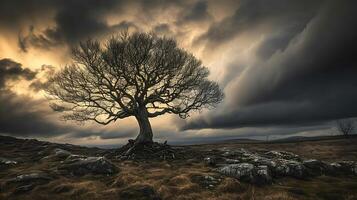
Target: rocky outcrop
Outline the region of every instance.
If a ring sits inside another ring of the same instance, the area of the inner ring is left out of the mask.
[[[42,172],[32,172],[34,173],[22,174],[8,180],[5,185],[8,186],[16,185],[14,192],[12,193],[16,194],[19,194],[24,193],[30,191],[37,186],[45,184],[49,182],[54,179],[51,176],[46,173]]]
[[[313,159],[305,160],[293,153],[284,151],[251,152],[245,149],[237,149],[233,150],[225,148],[221,150],[221,156],[217,158],[217,155],[205,157],[204,160],[207,164],[214,167],[218,167],[216,170],[220,173],[244,181],[257,184],[271,184],[274,178],[284,177],[288,176],[300,179],[304,179],[325,174],[327,175],[344,174],[352,174],[357,175],[357,162],[351,161],[344,161],[333,163],[329,163]]]
[[[69,151],[58,148],[54,149],[54,156],[58,158],[67,158],[72,155]]]
[[[118,172],[117,167],[104,157],[99,157],[79,155],[72,154],[71,152],[59,148],[53,149],[53,155],[49,156],[61,160],[57,168],[58,172],[63,175],[82,176],[88,174],[95,174],[110,175]]]
[[[267,184],[271,183],[272,180],[269,168],[265,165],[254,166],[253,164],[247,163],[241,163],[237,164],[230,164],[226,166],[217,169],[218,172],[225,175],[236,178],[243,181],[252,183],[261,184]]]
[[[222,178],[220,176],[214,175],[204,175],[196,174],[191,176],[191,180],[192,182],[197,184],[201,187],[207,189],[213,189],[217,186],[222,182]]]
[[[119,171],[118,170],[117,167],[104,157],[88,157],[75,155],[71,155],[58,166],[58,170],[63,173],[72,175],[76,176],[80,176],[88,174],[95,174],[110,175],[115,173]]]

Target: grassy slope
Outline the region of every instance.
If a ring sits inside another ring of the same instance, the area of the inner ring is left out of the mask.
[[[357,177],[331,177],[323,176],[309,180],[298,180],[290,178],[279,179],[274,185],[260,187],[238,182],[236,179],[226,178],[214,189],[204,189],[191,178],[197,175],[215,175],[214,171],[202,163],[200,159],[190,159],[170,162],[159,161],[153,162],[139,162],[127,161],[123,162],[113,161],[121,170],[118,174],[109,177],[88,175],[83,177],[60,177],[45,185],[39,186],[26,195],[9,195],[14,188],[0,188],[0,199],[53,199],[118,199],[120,191],[131,185],[146,184],[153,186],[163,199],[357,199]],[[281,143],[234,144],[218,144],[189,146],[193,149],[203,151],[225,147],[234,148],[246,148],[252,150],[286,150],[299,154],[306,158],[316,158],[329,161],[340,160],[357,160],[357,137],[347,139],[339,138],[330,140]],[[55,166],[55,162],[49,161],[41,161],[38,153],[44,151],[50,152],[54,148],[59,147],[66,148],[76,153],[92,155],[100,154],[102,150],[94,148],[89,149],[73,146],[58,146],[50,144],[43,150],[37,147],[41,144],[34,141],[18,141],[14,144],[4,144],[0,137],[0,157],[14,158],[25,161],[14,168],[0,171],[0,183],[18,174],[36,170],[50,171]]]

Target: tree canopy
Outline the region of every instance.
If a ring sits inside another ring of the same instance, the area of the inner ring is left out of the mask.
[[[46,90],[51,100],[51,106],[55,111],[62,112],[65,120],[74,120],[82,122],[90,120],[105,125],[117,120],[131,116],[135,116],[140,124],[144,119],[150,124],[147,119],[168,113],[176,114],[183,118],[189,117],[190,111],[211,108],[221,102],[224,96],[217,83],[212,81],[208,80],[209,70],[203,66],[201,61],[178,46],[175,40],[146,33],[137,33],[129,34],[125,32],[116,37],[112,37],[103,44],[95,40],[88,40],[79,44],[72,52],[73,62],[54,74],[49,81],[49,85]]]

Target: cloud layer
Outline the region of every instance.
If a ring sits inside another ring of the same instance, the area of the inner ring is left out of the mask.
[[[96,137],[102,140],[126,139],[134,136],[137,130],[137,124],[131,120],[120,122],[118,126],[82,128],[55,121],[56,117],[49,111],[46,101],[42,98],[32,98],[46,85],[44,71],[52,70],[71,62],[68,49],[82,40],[92,37],[101,40],[124,29],[135,31],[153,31],[160,35],[175,38],[181,46],[187,49],[200,59],[211,71],[211,78],[219,82],[226,95],[224,102],[215,110],[195,114],[186,121],[179,120],[171,116],[153,120],[153,127],[158,139],[189,140],[195,138],[220,138],[251,135],[278,134],[315,133],[319,130],[323,132],[333,126],[332,121],[342,118],[357,117],[357,60],[357,33],[356,12],[357,2],[348,0],[344,1],[322,0],[311,1],[305,0],[297,1],[273,0],[268,3],[263,0],[226,0],[219,3],[213,0],[160,1],[94,0],[61,1],[35,0],[21,1],[15,0],[2,0],[0,4],[0,28],[3,34],[0,39],[0,132],[18,136],[62,136],[74,138],[85,138]],[[28,95],[19,94],[17,87],[30,91]]]

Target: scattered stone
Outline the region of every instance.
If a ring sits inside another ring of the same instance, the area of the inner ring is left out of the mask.
[[[14,178],[7,181],[8,185],[10,183],[25,183],[37,181],[43,181],[47,182],[51,180],[52,180],[52,176],[51,178],[48,174],[41,172],[39,173],[36,172],[32,173],[19,175]]]
[[[21,194],[30,191],[37,186],[40,185],[46,184],[52,180],[54,179],[46,173],[42,172],[34,172],[32,173],[19,175],[14,178],[11,179],[6,182],[6,186],[12,185],[16,185],[16,187],[13,193],[14,194]]]
[[[278,161],[277,159],[277,164],[275,168],[272,168],[274,175],[278,177],[289,176],[302,179],[307,177],[308,172],[307,171],[306,167],[301,163],[297,161],[292,160],[280,159]]]
[[[0,164],[9,165],[13,165],[17,164],[17,162],[13,160],[8,159],[0,157]]]
[[[260,165],[255,168],[254,179],[254,183],[258,184],[259,185],[271,184],[272,183],[272,179],[270,171],[268,167],[269,166],[264,165]]]
[[[269,151],[260,153],[258,152],[253,152],[243,149],[234,149],[222,148],[223,153],[221,153],[221,157],[208,156],[203,160],[211,166],[216,167],[218,172],[227,176],[233,177],[243,181],[259,184],[271,184],[274,178],[284,177],[288,176],[302,179],[306,179],[313,176],[317,176],[325,174],[329,175],[342,174],[352,174],[357,175],[357,162],[351,161],[344,161],[333,163],[328,163],[314,159],[304,160],[294,153],[283,151]]]
[[[204,157],[204,161],[207,165],[211,166],[215,166],[216,164],[216,159],[213,157],[206,157],[205,159]]]
[[[351,161],[342,161],[338,162],[339,166],[338,169],[341,173],[348,174],[352,174],[357,175],[357,162]]]
[[[17,161],[12,160],[0,157],[0,169],[4,169],[9,167],[12,166],[16,165],[17,163]]]
[[[55,156],[59,158],[65,159],[70,156],[72,155],[69,151],[58,148],[57,148],[55,149],[54,150]]]
[[[209,189],[213,189],[221,183],[222,179],[220,176],[203,175],[197,174],[191,176],[191,180],[192,182],[197,184],[204,188]]]
[[[243,181],[249,182],[253,182],[254,180],[254,165],[249,163],[241,163],[237,164],[231,164],[224,167],[219,168],[218,171],[218,172],[227,176],[233,177]]]
[[[310,160],[305,160],[304,159],[303,164],[308,170],[310,175],[314,176],[318,176],[331,171],[331,167],[328,163],[314,159],[308,159]]]
[[[97,174],[110,175],[115,173],[119,171],[118,170],[117,167],[104,157],[87,157],[75,155],[70,155],[66,160],[62,162],[60,166],[58,166],[58,170],[66,171],[72,175],[76,176],[80,176],[88,174]]]
[[[274,158],[290,160],[301,161],[301,158],[297,155],[293,153],[284,151],[269,151],[264,154],[264,155],[268,157],[269,158]]]
[[[32,184],[27,184],[29,185],[25,185],[17,187],[16,187],[13,193],[14,194],[21,194],[31,191],[35,186]]]
[[[154,188],[148,185],[132,185],[122,190],[119,194],[120,199],[133,200],[161,200],[161,199],[154,189]]]

